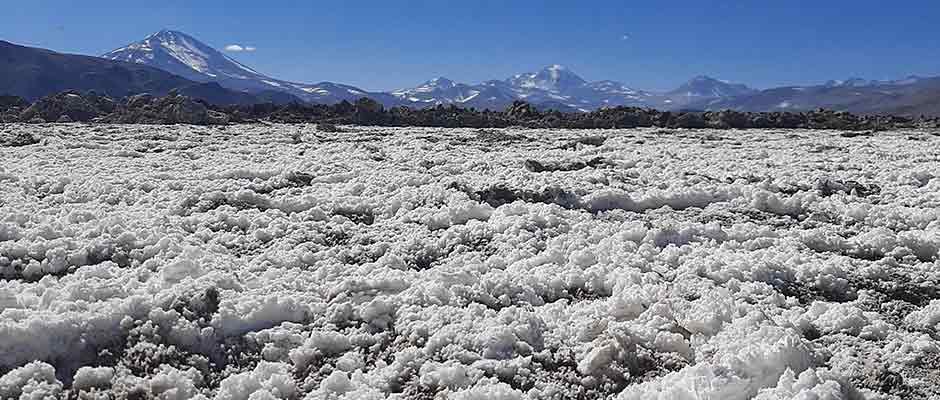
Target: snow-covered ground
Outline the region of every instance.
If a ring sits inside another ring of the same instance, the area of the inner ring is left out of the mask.
[[[3,125],[0,135],[27,131],[40,137],[39,145],[0,148],[0,398],[323,399],[593,399],[940,399],[940,178],[940,137],[918,132],[886,132],[851,138],[827,131],[576,131],[348,128],[346,133],[320,133],[312,126],[161,127],[157,126]]]

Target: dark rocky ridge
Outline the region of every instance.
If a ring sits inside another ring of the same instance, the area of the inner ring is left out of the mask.
[[[565,113],[557,111],[543,111],[523,101],[516,101],[503,111],[481,111],[450,106],[441,106],[424,109],[410,109],[406,107],[385,108],[374,100],[363,98],[353,103],[345,101],[332,105],[290,103],[282,105],[272,103],[248,105],[216,106],[172,92],[163,98],[144,94],[125,98],[119,101],[98,94],[69,91],[39,99],[31,105],[16,97],[0,97],[0,122],[90,122],[132,124],[212,124],[268,122],[287,123],[308,123],[397,126],[500,128],[515,126],[534,128],[601,129],[645,127],[739,129],[764,128],[797,129],[831,129],[851,131],[872,131],[905,128],[940,128],[940,118],[917,118],[875,115],[858,115],[821,109],[809,112],[750,112],[728,111],[706,112],[673,112],[631,107],[614,107],[587,113]]]

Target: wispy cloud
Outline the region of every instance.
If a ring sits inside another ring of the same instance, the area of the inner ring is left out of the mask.
[[[621,40],[626,41],[631,39],[631,36],[629,34],[625,34],[621,36]]]
[[[236,44],[230,44],[232,45],[225,46],[224,50],[230,52],[253,52],[257,50],[256,47],[250,46],[244,46]]]

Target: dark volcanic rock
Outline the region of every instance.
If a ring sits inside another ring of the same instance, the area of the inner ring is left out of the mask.
[[[0,135],[0,146],[5,146],[14,147],[25,146],[39,143],[39,138],[30,132],[18,130],[13,132],[5,132]]]
[[[568,162],[545,162],[529,159],[524,162],[524,167],[531,172],[541,173],[542,172],[569,171],[574,171],[590,167],[591,168],[596,168],[610,164],[604,157],[596,157],[585,162],[580,161]]]
[[[26,100],[21,97],[17,96],[4,95],[0,95],[0,112],[5,111],[11,108],[15,107],[23,109],[29,106],[29,104]]]
[[[320,123],[316,125],[317,132],[336,133],[340,133],[344,131],[334,124],[326,123]]]
[[[231,120],[227,114],[211,109],[204,104],[188,97],[172,93],[162,98],[154,98],[148,95],[140,95],[129,98],[126,105],[115,107],[115,111],[101,119],[102,122],[111,123],[171,124],[214,125],[228,124]]]
[[[672,122],[670,127],[679,128],[695,128],[695,129],[707,127],[703,114],[699,113],[684,113],[677,116]]]
[[[384,107],[376,101],[372,99],[363,97],[356,102],[353,114],[353,122],[362,125],[381,125],[384,121]]]
[[[533,119],[538,117],[539,113],[534,106],[524,101],[518,100],[512,103],[505,111],[507,117],[518,119]]]
[[[220,124],[224,124],[228,122],[227,116],[223,114],[211,111],[203,104],[195,101],[190,98],[182,96],[168,96],[161,99],[156,103],[160,114],[166,123],[177,123],[199,125]]]
[[[344,101],[333,105],[293,103],[215,106],[172,91],[165,98],[142,94],[129,97],[122,103],[91,93],[65,92],[42,99],[22,111],[26,105],[20,98],[0,97],[0,121],[8,122],[27,121],[58,121],[65,114],[73,121],[138,124],[193,124],[202,125],[267,121],[281,123],[353,124],[363,125],[486,128],[504,128],[512,126],[548,129],[621,129],[641,127],[742,129],[759,128],[800,129],[830,129],[858,132],[875,132],[887,129],[913,128],[930,129],[940,128],[940,119],[917,119],[894,116],[859,115],[822,109],[803,113],[778,112],[760,113],[728,110],[715,112],[664,112],[656,110],[621,106],[583,113],[577,112],[543,111],[524,101],[515,101],[503,112],[460,108],[454,105],[414,109],[404,107],[384,108],[381,103],[369,98],[361,98],[354,104]]]
[[[828,178],[821,178],[817,181],[816,188],[824,198],[837,193],[843,193],[863,197],[877,194],[881,192],[881,188],[875,184],[865,184],[850,180],[844,181]]]
[[[127,99],[126,105],[128,108],[139,109],[148,106],[153,102],[154,98],[153,96],[147,93],[143,93],[138,95],[132,96]]]
[[[748,114],[731,110],[723,110],[725,111],[713,112],[708,112],[704,114],[704,118],[709,127],[721,129],[744,129],[752,127],[752,124],[748,116]]]
[[[90,100],[94,95],[85,96],[77,92],[69,91],[42,98],[23,111],[20,116],[20,120],[25,121],[30,121],[38,117],[46,121],[57,121],[64,116],[67,116],[69,120],[85,122],[91,120],[104,112],[98,108],[99,99]]]

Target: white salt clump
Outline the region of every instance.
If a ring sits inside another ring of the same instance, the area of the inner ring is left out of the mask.
[[[111,386],[111,382],[114,376],[114,370],[110,367],[81,367],[76,372],[73,378],[72,386],[73,390],[86,390],[94,388],[104,389]]]
[[[57,398],[62,390],[62,384],[55,376],[55,369],[50,365],[39,361],[35,361],[18,368],[11,370],[0,378],[0,398],[25,399],[34,399]]]
[[[321,383],[320,387],[321,391],[337,394],[343,394],[354,389],[346,373],[341,371],[334,371]]]
[[[511,388],[508,384],[502,383],[496,383],[494,384],[486,384],[455,392],[449,398],[457,400],[522,400],[524,394],[520,391]]]
[[[195,378],[199,378],[199,373],[193,369],[184,372],[174,368],[165,368],[149,379],[149,385],[151,393],[156,397],[160,399],[175,400],[183,400],[192,398],[197,392]]]
[[[696,364],[653,380],[629,387],[618,395],[621,400],[694,398],[695,396],[736,400],[750,399],[761,390],[775,384],[787,369],[802,372],[813,364],[812,353],[795,332],[768,324],[757,315],[752,314],[734,321],[733,325],[720,333],[696,350],[702,356],[702,360]]]
[[[177,259],[165,265],[161,271],[163,277],[167,282],[174,283],[178,282],[186,278],[195,278],[203,274],[201,263],[201,259],[205,257],[204,253],[200,249],[191,247],[186,249]]]
[[[295,368],[303,369],[320,354],[330,356],[344,353],[351,348],[351,344],[348,338],[340,333],[333,331],[313,331],[305,341],[303,345],[290,351],[289,356]]]
[[[284,321],[301,321],[309,312],[309,308],[291,297],[275,295],[257,297],[243,300],[238,302],[224,301],[219,305],[219,313],[213,319],[213,325],[226,336],[232,336],[272,327]]]
[[[380,400],[388,398],[394,398],[400,395],[394,395],[390,396],[375,388],[370,385],[370,378],[359,372],[352,373],[350,377],[346,372],[340,371],[333,371],[330,375],[325,378],[316,389],[308,393],[303,400],[331,400],[335,399],[348,400]]]
[[[351,351],[346,353],[340,357],[336,361],[336,367],[341,370],[347,372],[351,372],[355,370],[360,369],[366,366],[366,365],[360,353]]]
[[[317,349],[325,354],[329,355],[341,353],[350,348],[350,343],[347,337],[337,332],[331,331],[314,331],[310,336],[305,343],[305,346]]]
[[[258,398],[291,399],[297,394],[298,390],[290,373],[290,368],[287,364],[262,361],[251,371],[235,374],[224,379],[220,384],[215,400],[246,400]]]
[[[927,356],[931,356],[940,352],[940,345],[926,333],[915,334],[893,335],[883,349],[885,355],[885,359],[894,364],[902,365],[915,366],[920,365]]]
[[[876,313],[867,313],[850,304],[838,303],[814,302],[803,314],[796,319],[795,324],[805,330],[812,328],[823,334],[844,333],[874,339],[880,339],[885,337],[889,329],[885,322],[880,320]]]
[[[850,394],[851,385],[841,381],[833,374],[827,371],[820,371],[812,369],[805,370],[797,376],[793,371],[788,369],[781,377],[776,387],[761,390],[754,400],[796,400],[801,399],[836,400],[851,399],[855,397]]]
[[[751,202],[751,206],[755,209],[781,215],[798,215],[804,213],[809,206],[817,200],[817,196],[813,193],[796,194],[792,196],[787,197],[765,191],[758,191],[753,196]]]
[[[905,319],[905,322],[915,327],[922,329],[931,329],[936,330],[939,323],[940,325],[940,300],[932,300],[929,304],[920,309],[910,313]]]
[[[469,367],[453,360],[444,363],[430,362],[423,364],[419,373],[419,382],[422,386],[440,389],[445,388],[452,390],[452,391],[472,385],[478,377],[474,378],[475,373]]]

